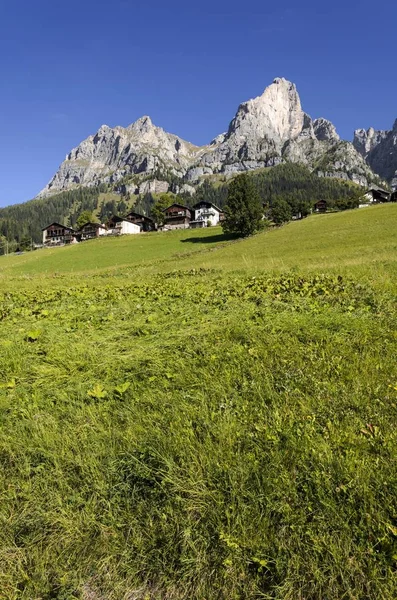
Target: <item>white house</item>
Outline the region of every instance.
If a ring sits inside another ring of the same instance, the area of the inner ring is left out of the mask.
[[[141,233],[141,227],[127,218],[119,217],[120,216],[113,215],[108,222],[108,234],[112,235],[116,235],[137,234]]]
[[[190,224],[192,228],[207,226],[209,222],[212,225],[217,225],[220,221],[222,216],[222,212],[220,208],[213,204],[209,202],[205,201],[201,201],[193,206],[195,218]]]

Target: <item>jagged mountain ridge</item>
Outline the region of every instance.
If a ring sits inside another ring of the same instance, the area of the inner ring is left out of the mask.
[[[203,176],[218,173],[231,174],[275,165],[284,161],[299,162],[323,176],[338,177],[366,185],[375,178],[362,153],[348,142],[341,142],[333,124],[322,118],[313,120],[302,109],[300,98],[295,85],[283,78],[277,78],[264,91],[262,95],[241,104],[226,133],[219,135],[208,146],[198,147],[154,125],[148,116],[144,116],[127,128],[102,126],[95,135],[89,137],[69,153],[53,178],[40,193],[39,198],[78,186],[91,186],[100,183],[117,183],[120,179],[141,175],[149,176],[162,170],[182,178],[188,183],[197,185]]]
[[[367,130],[359,129],[355,131],[353,144],[356,149],[364,158],[371,169],[384,179],[389,182],[393,189],[397,189],[397,119],[391,130],[376,130],[372,127]]]
[[[106,125],[102,125],[96,134],[88,137],[69,153],[53,178],[37,197],[43,197],[49,194],[67,190],[77,185],[91,186],[100,183],[114,183],[127,175],[132,174],[153,172],[165,165],[172,172],[178,175],[183,176],[190,164],[202,150],[198,147],[183,140],[177,136],[166,132],[152,123],[150,117],[144,116],[126,128],[118,126],[113,129]]]

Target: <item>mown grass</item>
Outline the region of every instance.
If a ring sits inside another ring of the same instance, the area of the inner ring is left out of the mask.
[[[216,230],[107,241],[116,251],[110,260],[102,242],[3,259],[0,299],[0,494],[0,598],[17,599],[227,599],[259,598],[297,600],[396,598],[397,594],[396,430],[397,388],[396,272],[395,268],[394,206],[313,218],[219,248]],[[210,235],[210,241],[180,241]],[[138,244],[147,244],[139,255]]]

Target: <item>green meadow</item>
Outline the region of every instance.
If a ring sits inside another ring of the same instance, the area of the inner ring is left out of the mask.
[[[220,228],[146,234],[86,242],[80,245],[0,257],[0,597],[9,600],[248,600],[391,600],[397,597],[397,363],[396,293],[397,289],[397,204],[309,217],[243,240],[224,237]]]

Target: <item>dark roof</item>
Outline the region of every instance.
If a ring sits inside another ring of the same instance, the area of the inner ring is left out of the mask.
[[[113,215],[108,219],[108,223],[109,221],[120,222],[126,219],[123,218],[125,217],[121,217],[117,215]]]
[[[383,193],[389,195],[390,192],[381,187],[376,185],[373,185],[367,189],[367,193],[373,191],[375,191],[379,193]]]
[[[170,208],[174,206],[182,208],[185,210],[187,210],[191,211],[192,210],[188,207],[184,205],[178,203],[174,203],[172,204],[163,210],[163,212],[165,212],[170,209]]]
[[[126,219],[127,218],[131,216],[137,217],[145,219],[154,223],[154,220],[151,218],[145,215],[140,214],[133,211],[131,211],[126,215]]]
[[[67,229],[71,231],[74,231],[72,227],[66,226],[61,224],[57,222],[54,222],[50,224],[43,228],[42,227],[42,231],[46,230],[50,227],[55,226],[62,228]]]
[[[131,220],[126,217],[121,217],[117,215],[112,215],[108,220],[108,222],[112,221],[116,222],[120,222],[125,221],[132,223],[132,224],[137,225],[131,221]]]
[[[99,223],[91,222],[86,222],[79,228],[80,230],[84,228],[85,226],[89,225],[95,227],[100,227],[106,229],[105,225]]]
[[[194,209],[202,204],[205,204],[215,208],[218,212],[222,212],[222,209],[220,208],[216,205],[208,201],[203,200],[198,202],[193,206],[193,210]]]

